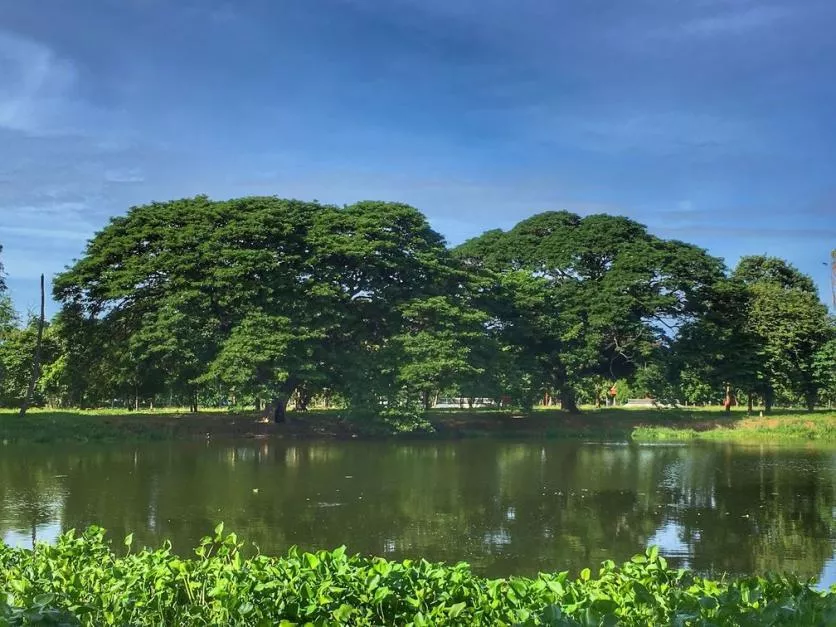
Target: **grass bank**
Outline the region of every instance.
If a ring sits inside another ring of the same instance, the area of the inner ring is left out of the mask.
[[[505,410],[441,410],[429,412],[426,417],[431,429],[427,432],[404,432],[385,422],[352,418],[338,410],[314,410],[302,413],[289,411],[287,424],[276,425],[265,421],[255,412],[204,411],[194,414],[179,410],[135,411],[31,410],[23,419],[13,410],[0,410],[0,443],[123,442],[188,439],[288,438],[295,439],[337,439],[401,437],[447,439],[485,437],[512,438],[565,438],[652,441],[695,440],[771,440],[793,442],[812,440],[836,443],[836,411],[783,411],[769,417],[748,417],[742,409],[728,415],[720,409],[671,409],[585,408],[580,414],[569,414],[553,408],[542,408],[526,414]]]
[[[343,549],[304,554],[294,550],[279,558],[260,555],[244,560],[239,553],[242,545],[233,534],[224,535],[222,525],[199,545],[193,560],[173,555],[169,548],[131,552],[129,537],[115,554],[98,528],[91,528],[79,537],[67,533],[53,546],[39,544],[33,551],[0,546],[0,624],[131,625],[558,625],[824,625],[836,623],[836,590],[821,592],[794,577],[773,575],[730,580],[708,580],[685,570],[672,570],[654,548],[620,566],[605,561],[594,573],[587,567],[575,579],[566,572],[491,580],[474,575],[466,564],[448,565],[406,560],[401,562],[347,555]]]
[[[687,441],[691,440],[749,442],[803,443],[811,441],[836,444],[836,411],[818,411],[813,413],[803,412],[791,413],[779,412],[763,417],[752,417],[744,416],[693,425],[686,422],[676,425],[648,424],[637,426],[631,435],[635,441]]]
[[[340,410],[313,410],[306,412],[288,412],[288,422],[278,425],[266,421],[256,412],[231,412],[224,410],[204,410],[194,414],[179,410],[108,411],[50,410],[34,409],[22,418],[13,410],[0,410],[0,444],[27,443],[142,441],[210,438],[218,439],[251,438],[338,439],[403,437],[449,439],[469,437],[563,437],[625,439],[642,420],[639,412],[610,411],[570,415],[555,409],[541,410],[526,414],[502,410],[442,410],[430,412],[425,416],[430,429],[415,431],[403,430],[392,423],[378,420],[354,418]]]

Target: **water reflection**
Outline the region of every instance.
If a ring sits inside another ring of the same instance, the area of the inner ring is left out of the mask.
[[[240,443],[185,443],[103,448],[2,448],[0,460],[0,535],[7,543],[28,546],[33,539],[51,541],[63,530],[101,523],[117,537],[133,531],[136,541],[155,546],[168,537],[176,550],[187,551],[220,520],[268,553],[282,553],[293,543],[309,549],[345,545],[355,552],[450,561],[467,560],[479,571],[491,575],[583,568],[606,559],[624,560],[651,544],[659,544],[671,561],[709,574],[786,570],[836,583],[833,516],[836,505],[833,452],[711,446],[649,446],[563,442],[363,443],[359,442],[281,443],[263,441]]]

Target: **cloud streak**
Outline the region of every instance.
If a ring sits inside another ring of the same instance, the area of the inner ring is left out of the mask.
[[[72,63],[57,56],[51,48],[37,41],[0,31],[0,128],[32,134],[40,134],[53,132],[66,122],[65,117],[66,109],[71,106],[70,95],[77,78],[77,72]]]
[[[92,231],[79,231],[64,229],[29,227],[12,227],[4,226],[0,228],[0,235],[5,235],[24,236],[42,239],[77,241],[86,241],[93,235]]]
[[[785,6],[765,6],[757,5],[741,10],[725,10],[716,14],[698,18],[687,21],[680,29],[682,33],[693,36],[706,37],[728,35],[737,35],[774,26],[792,16],[794,14]]]

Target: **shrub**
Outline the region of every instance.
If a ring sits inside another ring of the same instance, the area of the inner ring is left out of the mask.
[[[79,537],[69,531],[53,545],[39,544],[33,551],[0,546],[0,625],[54,624],[73,625],[260,625],[403,624],[416,625],[807,625],[836,623],[836,604],[833,592],[820,592],[791,576],[752,577],[730,581],[704,579],[684,570],[670,569],[654,547],[621,566],[605,561],[595,576],[586,568],[575,579],[564,573],[490,580],[474,575],[466,564],[447,565],[407,560],[399,562],[347,555],[344,549],[306,553],[293,549],[279,559],[258,554],[245,560],[235,534],[224,535],[220,524],[213,537],[203,539],[191,560],[173,555],[168,544],[157,550],[131,551],[131,537],[126,538],[127,555],[115,555],[100,528],[90,528]]]

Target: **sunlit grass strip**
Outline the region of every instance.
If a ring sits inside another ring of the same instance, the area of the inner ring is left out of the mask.
[[[720,426],[698,431],[687,426],[676,427],[649,425],[636,427],[632,433],[632,438],[637,441],[680,441],[695,440],[726,441],[745,441],[797,442],[814,441],[836,444],[836,415],[814,415],[805,417],[793,416],[783,416],[750,418],[739,421],[730,426]]]
[[[632,434],[632,438],[637,441],[688,441],[696,439],[701,435],[697,431],[687,428],[676,428],[648,426],[642,426],[634,429]]]
[[[292,548],[286,556],[242,558],[237,538],[218,527],[213,538],[204,538],[191,560],[175,556],[167,545],[160,549],[130,552],[130,536],[121,555],[114,554],[99,528],[91,528],[78,538],[72,532],[61,537],[55,546],[40,545],[32,551],[0,546],[0,624],[167,625],[382,625],[820,625],[836,623],[836,596],[790,576],[771,575],[733,580],[708,580],[684,570],[672,570],[654,548],[620,566],[607,560],[595,574],[586,568],[574,579],[564,572],[528,578],[487,579],[474,575],[466,564],[448,565],[406,560],[401,562],[347,555],[343,549],[304,554]]]

